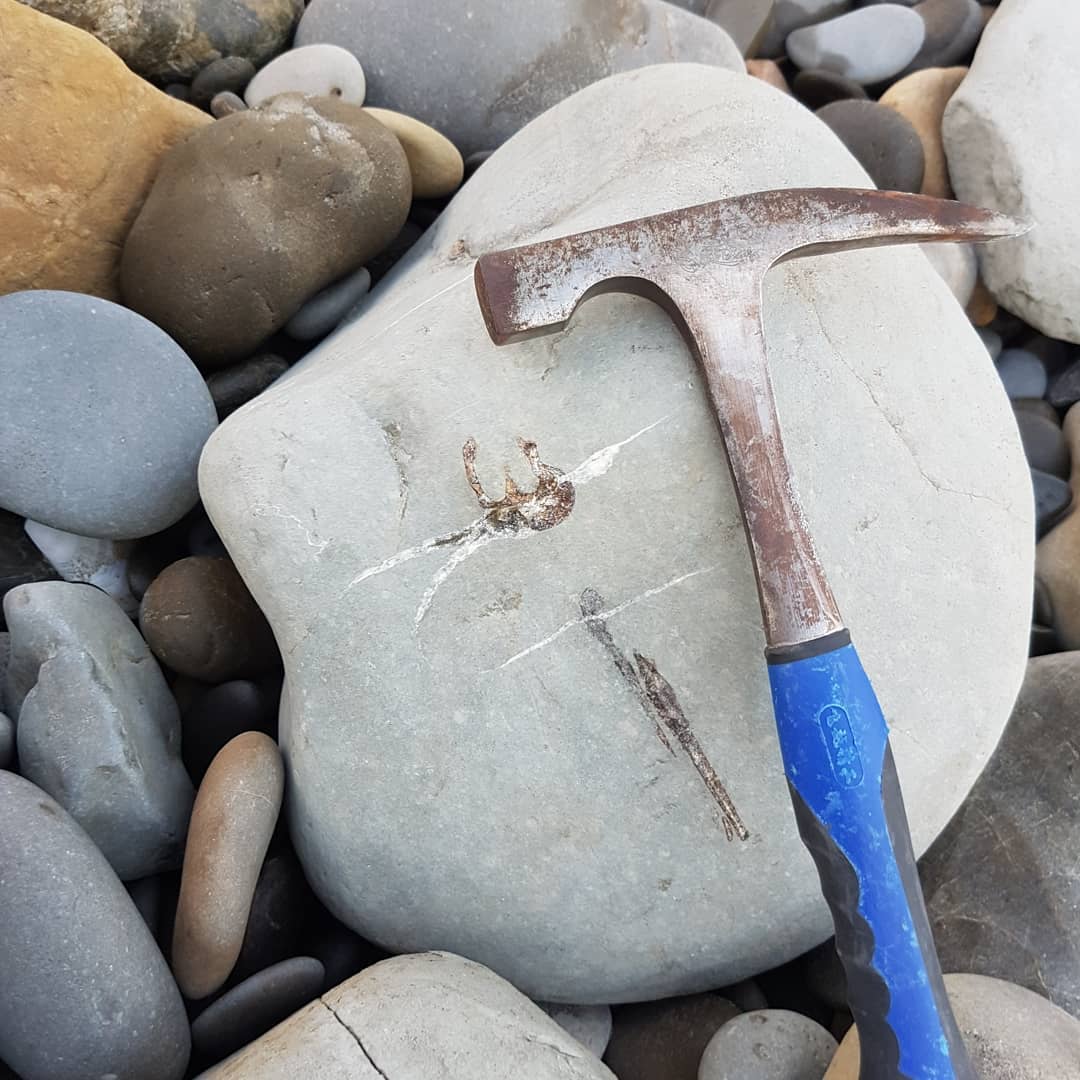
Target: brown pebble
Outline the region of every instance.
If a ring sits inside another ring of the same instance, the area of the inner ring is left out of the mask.
[[[954,198],[950,182],[942,135],[942,119],[946,105],[969,70],[961,66],[946,68],[928,68],[915,72],[893,84],[880,98],[880,103],[898,112],[910,122],[922,143],[925,162],[921,193],[939,198],[950,199]]]
[[[746,69],[749,74],[771,85],[787,94],[791,94],[791,89],[779,66],[774,60],[766,59],[751,59],[746,61]]]
[[[200,999],[224,985],[239,955],[259,874],[280,810],[284,784],[284,767],[277,743],[261,732],[247,732],[232,739],[214,758],[198,791],[188,832],[172,944],[172,966],[178,984],[188,999]]]
[[[235,113],[246,111],[248,107],[242,97],[231,91],[222,91],[215,94],[209,103],[209,110],[215,118],[220,119]]]
[[[996,301],[985,285],[980,277],[976,282],[974,289],[965,309],[969,319],[975,327],[985,327],[993,321],[998,312],[998,306]]]
[[[209,556],[192,556],[170,564],[153,580],[142,599],[139,618],[142,634],[157,658],[178,674],[213,684],[265,673],[280,662],[271,629],[229,559]]]

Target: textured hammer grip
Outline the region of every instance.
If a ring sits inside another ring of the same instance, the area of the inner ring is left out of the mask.
[[[847,977],[849,1002],[860,1035],[861,1059],[860,1080],[977,1080],[948,1002],[920,888],[907,820],[883,714],[853,646],[848,645],[792,662],[770,664],[769,673],[780,744],[800,834],[813,857],[834,922],[837,949]]]

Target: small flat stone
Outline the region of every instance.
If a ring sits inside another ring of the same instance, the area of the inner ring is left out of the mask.
[[[778,0],[774,7],[772,22],[759,48],[760,56],[778,57],[783,55],[788,35],[798,29],[818,23],[847,12],[852,7],[851,0]]]
[[[1067,409],[1080,400],[1080,359],[1076,359],[1062,370],[1051,380],[1047,396],[1048,402],[1057,408]]]
[[[613,1027],[604,1060],[620,1080],[697,1080],[698,1065],[708,1042],[722,1026],[740,1014],[738,1007],[718,994],[704,993],[638,1004],[617,1006],[613,1011]]]
[[[754,77],[758,78],[786,94],[790,94],[791,90],[781,69],[774,60],[766,59],[750,59],[746,61],[747,73]]]
[[[285,358],[269,353],[257,355],[248,360],[215,372],[206,380],[220,421],[224,419],[242,405],[251,400],[267,388],[288,369],[289,365]]]
[[[137,630],[110,597],[92,586],[42,581],[11,590],[3,601],[12,641],[3,701],[16,719],[21,773],[55,797],[96,842],[120,878],[131,879],[178,867],[194,793],[180,759],[179,712],[161,672]]]
[[[1036,550],[1036,578],[1043,584],[1053,616],[1053,626],[1063,647],[1069,650],[1080,649],[1080,514],[1071,512],[1039,541]],[[1080,403],[1071,407],[1065,417],[1062,429],[1073,465],[1070,486],[1075,490],[1080,482]],[[1047,481],[1039,481],[1044,488]]]
[[[742,1014],[729,1021],[712,1037],[701,1058],[696,1080],[819,1080],[837,1051],[837,1040],[823,1027],[802,1014],[783,1010],[766,1009]]]
[[[234,92],[230,91],[221,91],[213,96],[209,104],[209,112],[217,119],[222,119],[228,116],[246,111],[248,107],[243,98]]]
[[[918,53],[905,70],[904,75],[926,68],[954,65],[970,56],[983,30],[982,10],[977,0],[923,0],[912,8],[922,17],[926,26],[926,37]]]
[[[362,267],[319,292],[309,299],[289,321],[283,329],[289,336],[299,341],[312,341],[323,337],[336,327],[355,306],[366,296],[371,286],[371,274],[367,268]]]
[[[864,87],[855,81],[837,73],[820,69],[812,69],[798,72],[795,76],[792,85],[795,94],[809,109],[816,110],[835,101],[848,100],[868,100],[868,95]]]
[[[281,693],[275,683],[235,680],[202,690],[184,712],[182,720],[182,750],[184,763],[194,783],[198,786],[215,756],[230,740],[246,731],[260,731],[271,737],[276,737],[278,701]]]
[[[188,834],[172,944],[173,970],[182,992],[196,1000],[212,993],[227,981],[240,952],[258,876],[281,806],[285,772],[276,742],[261,733],[250,731],[231,740],[211,764],[197,794]]]
[[[611,1035],[612,1027],[612,1016],[610,1007],[606,1005],[568,1005],[538,1002],[539,1006],[568,1033],[599,1058],[603,1056]]]
[[[169,565],[152,583],[142,598],[139,618],[142,634],[159,660],[178,673],[212,683],[262,674],[274,668],[280,662],[273,634],[232,563],[228,559],[194,555]]]
[[[280,55],[260,70],[248,85],[244,96],[248,106],[255,107],[282,93],[297,93],[307,96],[336,98],[357,105],[363,105],[366,92],[366,81],[363,69],[355,55],[344,48],[330,44],[312,44],[294,48]]]
[[[216,1062],[256,1039],[318,996],[322,988],[324,973],[323,964],[311,957],[299,956],[279,962],[250,976],[217,999],[197,1016],[191,1026],[193,1049],[210,1061]]]
[[[922,144],[913,126],[898,113],[872,101],[847,100],[833,102],[818,110],[816,115],[834,131],[869,174],[877,186],[884,190],[919,191],[923,180],[924,158]]]
[[[796,30],[787,37],[786,46],[789,57],[800,69],[828,69],[865,85],[881,82],[895,75],[909,64],[922,46],[927,31],[923,19],[912,10],[897,4],[882,4],[859,9],[815,25]]]
[[[1040,398],[1045,394],[1048,381],[1047,372],[1042,360],[1033,352],[1023,348],[1011,347],[1003,350],[996,362],[996,367],[1009,398]]]
[[[921,193],[939,198],[953,198],[942,134],[943,111],[969,70],[965,67],[928,67],[910,74],[894,83],[881,96],[880,103],[896,111],[910,122],[922,142],[925,162]]]
[[[16,774],[0,770],[0,939],[3,943],[3,961],[0,965],[0,1056],[24,1080],[85,1080],[89,1078],[181,1080],[188,1062],[190,1039],[183,1004],[167,965],[138,911],[103,855],[68,813],[44,791]]]
[[[1058,422],[1032,410],[1014,407],[1021,439],[1031,469],[1049,473],[1064,480],[1069,477],[1070,463],[1069,451]]]
[[[414,198],[438,198],[448,196],[460,186],[464,173],[464,163],[460,153],[451,141],[434,128],[402,113],[380,108],[366,108],[366,112],[394,133],[404,149],[410,168]]]
[[[248,57],[234,56],[225,56],[212,61],[195,76],[190,85],[190,99],[193,105],[205,108],[217,94],[225,92],[241,95],[256,72],[255,66]]]

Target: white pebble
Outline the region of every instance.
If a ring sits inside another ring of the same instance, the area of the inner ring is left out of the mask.
[[[336,97],[346,102],[362,106],[366,92],[366,80],[361,64],[354,55],[344,48],[328,44],[314,44],[296,48],[282,54],[258,71],[246,88],[244,97],[249,107],[255,107],[282,93],[297,93],[307,96]]]

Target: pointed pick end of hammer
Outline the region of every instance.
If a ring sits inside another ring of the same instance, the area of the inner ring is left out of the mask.
[[[959,239],[981,242],[1020,236],[1030,231],[1034,225],[1033,221],[959,203],[956,204],[958,213],[957,230],[963,234]],[[944,236],[940,239],[952,239]]]

